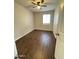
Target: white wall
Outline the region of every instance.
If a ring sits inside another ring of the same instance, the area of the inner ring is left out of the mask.
[[[34,29],[34,28],[33,25],[34,27],[33,22],[33,13],[31,11],[24,7],[15,2],[14,7],[14,36],[15,40],[19,39],[20,38]]]
[[[34,15],[34,23],[35,27],[34,25],[35,29],[45,30],[52,31],[53,29],[53,25],[54,15],[54,11],[48,11],[44,12],[35,12]],[[43,14],[51,14],[51,17],[50,24],[43,24]]]

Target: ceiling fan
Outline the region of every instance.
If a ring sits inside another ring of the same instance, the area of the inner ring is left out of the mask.
[[[44,0],[36,1],[37,0],[32,0],[32,4],[35,6],[32,8],[36,8],[37,6],[37,9],[41,9],[41,7],[47,7],[47,6],[44,2]]]

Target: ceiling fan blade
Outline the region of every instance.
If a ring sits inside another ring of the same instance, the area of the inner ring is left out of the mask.
[[[37,4],[32,1],[32,4],[37,5]]]
[[[36,8],[36,6],[33,6],[33,8]]]
[[[45,3],[43,4],[50,5],[55,4],[50,2],[49,3]]]
[[[28,5],[30,6],[25,6],[28,8],[37,7],[34,5]]]
[[[47,7],[47,5],[40,5],[43,7]]]
[[[41,3],[44,3],[44,0],[41,0]]]

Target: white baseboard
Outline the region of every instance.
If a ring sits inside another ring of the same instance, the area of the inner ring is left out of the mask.
[[[16,41],[22,37],[33,31],[35,29],[33,29],[29,31],[23,35],[17,38],[15,38],[15,42]]]
[[[52,31],[52,30],[40,29],[35,29],[37,28],[33,29],[29,31],[23,35],[17,38],[15,38],[15,42],[16,41],[22,37],[26,35],[34,30],[43,30],[48,31]]]
[[[35,28],[35,30],[43,30],[47,31],[51,31],[53,30],[43,29],[39,29]]]

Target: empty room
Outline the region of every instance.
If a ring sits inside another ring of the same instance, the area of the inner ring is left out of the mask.
[[[64,0],[14,0],[14,36],[15,44],[14,53],[15,53],[14,55],[15,59],[64,59]]]

